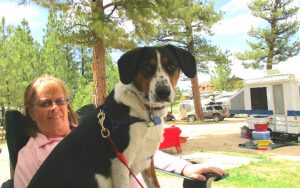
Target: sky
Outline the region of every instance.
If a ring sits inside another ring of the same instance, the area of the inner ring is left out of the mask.
[[[213,45],[217,45],[223,50],[228,50],[233,54],[237,52],[242,52],[249,49],[249,48],[246,42],[249,38],[247,33],[253,25],[254,29],[264,23],[262,20],[251,15],[250,11],[247,6],[250,0],[215,0],[215,10],[225,12],[223,19],[221,21],[214,25],[213,29],[214,35],[208,38]],[[37,6],[32,2],[30,2],[26,5],[17,5],[17,0],[0,0],[0,17],[4,16],[7,24],[20,24],[20,21],[24,18],[29,22],[29,26],[32,32],[33,37],[38,41],[41,42],[47,22],[47,10]],[[244,69],[242,66],[240,61],[232,57],[232,74],[243,79],[248,79],[260,77],[264,76],[264,71],[260,70]],[[278,69],[282,73],[289,73],[294,74],[300,79],[300,53],[299,55],[288,59],[287,61],[273,66],[273,69]],[[208,75],[199,74],[198,77],[200,83],[209,80],[210,76]],[[294,0],[295,5],[300,6],[300,0]],[[300,31],[297,32],[296,38],[300,39]],[[298,11],[298,21],[300,18],[300,11]],[[191,86],[187,83],[183,83],[188,87]],[[211,64],[211,69],[214,67]]]

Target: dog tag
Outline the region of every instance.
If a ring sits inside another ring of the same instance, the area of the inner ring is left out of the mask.
[[[154,116],[153,119],[154,124],[157,125],[161,124],[161,118],[158,116]]]

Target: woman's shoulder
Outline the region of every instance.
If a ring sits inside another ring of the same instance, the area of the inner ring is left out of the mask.
[[[33,148],[36,143],[35,138],[34,137],[30,137],[28,141],[24,147],[20,149],[19,154],[20,156],[20,153],[26,153]]]
[[[45,143],[46,142],[48,141],[47,137],[44,135],[40,133],[37,133],[36,136],[34,136],[30,137],[27,143],[20,151],[21,153],[23,152],[27,152],[28,150],[32,150],[32,149],[34,150]]]

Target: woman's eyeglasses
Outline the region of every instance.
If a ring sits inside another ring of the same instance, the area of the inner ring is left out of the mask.
[[[61,97],[63,98],[59,98],[54,101],[53,101],[50,99],[44,99],[37,102],[36,105],[42,108],[48,108],[52,106],[54,102],[57,106],[61,106],[67,104],[69,101],[69,99],[65,98]]]

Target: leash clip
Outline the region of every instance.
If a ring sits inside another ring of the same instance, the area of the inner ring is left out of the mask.
[[[105,113],[101,110],[100,110],[97,116],[99,125],[101,126],[101,134],[103,138],[108,138],[110,135],[110,131],[104,127]]]

